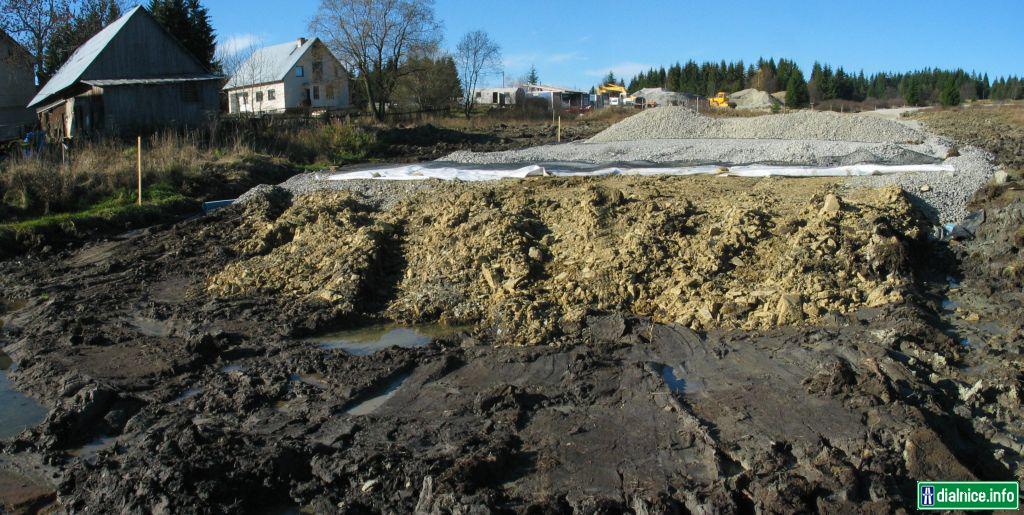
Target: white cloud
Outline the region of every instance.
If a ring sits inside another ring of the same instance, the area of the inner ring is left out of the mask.
[[[598,68],[586,70],[586,75],[593,77],[604,77],[610,70],[618,77],[627,80],[641,72],[651,69],[652,65],[634,62],[621,62],[602,68]]]
[[[218,42],[217,49],[219,54],[225,56],[233,56],[248,49],[261,44],[263,38],[255,34],[246,33],[232,35],[223,40]]]

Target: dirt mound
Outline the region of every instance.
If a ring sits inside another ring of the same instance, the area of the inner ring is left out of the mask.
[[[208,290],[220,296],[267,294],[327,302],[340,315],[354,315],[368,299],[386,304],[385,316],[400,321],[487,322],[520,343],[538,343],[558,334],[562,326],[576,322],[589,309],[627,311],[699,329],[716,327],[759,328],[818,321],[827,315],[900,301],[910,280],[905,261],[909,245],[922,234],[903,195],[896,189],[852,192],[845,198],[836,197],[829,181],[723,181],[713,178],[660,178],[623,177],[606,179],[555,179],[475,185],[444,183],[425,193],[414,194],[387,211],[373,211],[348,194],[332,192],[299,197],[278,218],[245,224],[251,234],[238,249],[244,257],[211,276]]]
[[[650,139],[769,139],[846,141],[888,143],[901,143],[921,141],[925,138],[922,133],[897,122],[876,117],[858,116],[827,112],[801,111],[791,113],[751,117],[729,118],[710,118],[685,107],[666,107],[642,112],[618,123],[591,138],[590,142],[635,141]]]

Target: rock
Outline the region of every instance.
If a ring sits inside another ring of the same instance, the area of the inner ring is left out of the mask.
[[[609,343],[617,341],[625,332],[626,326],[624,317],[620,314],[614,314],[605,316],[588,316],[586,320],[587,325],[591,332],[594,341],[600,343]]]
[[[838,214],[841,210],[841,203],[837,196],[833,194],[828,194],[825,198],[821,209],[819,213],[821,216],[830,217]]]
[[[535,247],[530,247],[528,251],[528,256],[535,261],[539,262],[543,261],[543,252],[539,248]]]
[[[1009,174],[1004,170],[997,170],[993,175],[992,179],[995,185],[999,185],[1006,184],[1009,180]]]
[[[920,192],[928,192],[932,189],[930,185],[926,184],[920,187]]]
[[[363,493],[369,492],[375,489],[380,480],[376,479],[370,479],[362,484],[360,488]]]
[[[794,323],[802,321],[804,317],[804,312],[802,306],[802,300],[800,294],[783,294],[779,299],[776,311],[777,323],[781,325],[784,324]]]

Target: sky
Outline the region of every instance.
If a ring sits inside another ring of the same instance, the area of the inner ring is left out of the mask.
[[[1024,75],[1024,0],[991,0],[981,3],[942,0],[776,1],[733,0],[726,2],[588,0],[556,3],[542,0],[436,0],[435,13],[444,26],[444,48],[453,50],[464,33],[478,29],[487,32],[502,48],[505,81],[512,81],[525,75],[534,64],[542,83],[588,89],[610,71],[627,80],[639,71],[680,62],[714,60],[754,62],[760,57],[793,58],[807,75],[816,60],[855,71],[904,71],[929,67],[962,68],[995,76]],[[219,41],[227,48],[258,42],[276,44],[309,35],[308,24],[320,0],[206,0]],[[487,79],[488,85],[500,85],[503,77],[499,73]]]

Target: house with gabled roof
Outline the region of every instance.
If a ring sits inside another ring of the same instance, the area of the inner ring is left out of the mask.
[[[34,108],[42,126],[53,138],[73,137],[96,133],[127,135],[163,128],[197,126],[207,123],[219,113],[219,90],[224,78],[208,69],[175,38],[142,6],[137,6],[99,32],[76,50],[70,58],[40,90],[30,102],[29,107]]]
[[[300,38],[291,42],[258,49],[240,65],[223,89],[228,93],[228,108],[230,114],[247,113],[278,113],[297,110],[335,110],[349,107],[349,87],[347,70],[319,38],[308,39]]]
[[[34,113],[25,106],[35,93],[36,89],[31,56],[29,52],[6,33],[0,29],[0,142],[18,138],[35,124]]]

